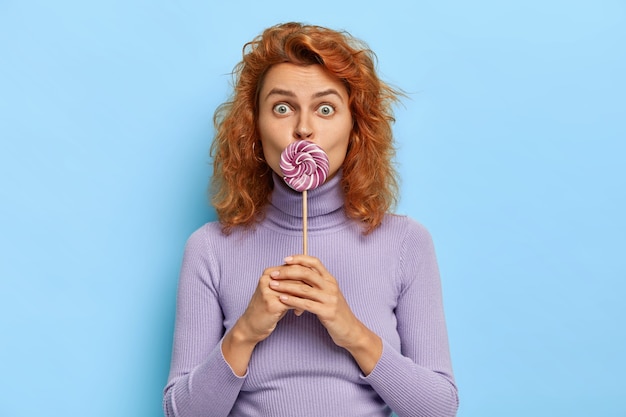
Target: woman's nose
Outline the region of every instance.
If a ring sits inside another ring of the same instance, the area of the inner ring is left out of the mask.
[[[305,120],[305,118],[301,118],[298,122],[295,128],[294,133],[294,137],[299,140],[312,139],[313,135],[313,130],[310,123]]]

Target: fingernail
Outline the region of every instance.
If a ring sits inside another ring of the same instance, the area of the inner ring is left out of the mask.
[[[287,256],[289,257],[284,258],[284,262],[287,263],[291,262],[293,259],[293,257],[291,256]]]
[[[279,296],[280,300],[284,301],[288,300],[288,297],[285,295],[281,295]]]
[[[279,276],[280,272],[276,270],[277,271],[272,271],[270,274],[271,277],[275,277]]]
[[[278,281],[274,280],[271,280],[269,285],[272,287],[278,287],[280,285]]]

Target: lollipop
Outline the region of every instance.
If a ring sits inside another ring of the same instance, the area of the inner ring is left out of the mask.
[[[303,199],[303,253],[307,255],[307,190],[316,188],[325,182],[329,171],[329,161],[325,152],[317,145],[308,141],[302,140],[293,142],[281,153],[280,168],[284,175],[284,181],[293,189],[302,193]]]
[[[325,152],[317,145],[308,141],[302,140],[293,142],[281,153],[280,167],[284,175],[284,179],[287,184],[296,191],[303,192],[307,190],[316,188],[326,180],[329,169],[329,161]]]

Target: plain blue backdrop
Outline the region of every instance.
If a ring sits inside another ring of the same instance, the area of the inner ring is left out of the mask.
[[[231,70],[240,58],[243,44],[274,23],[295,20],[344,29],[367,41],[378,56],[381,77],[407,92],[408,97],[397,110],[398,167],[403,180],[399,212],[409,214],[430,228],[438,251],[454,367],[461,397],[460,417],[539,416],[626,416],[623,398],[626,343],[625,329],[626,172],[624,161],[626,133],[626,5],[624,1],[456,1],[220,2],[192,0],[113,1],[4,1],[0,1],[0,299],[1,346],[0,415],[11,417],[54,416],[161,416],[161,392],[168,374],[178,270],[186,237],[204,222],[216,219],[206,200],[213,111],[228,96]]]

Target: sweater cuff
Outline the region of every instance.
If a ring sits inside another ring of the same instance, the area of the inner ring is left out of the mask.
[[[195,368],[190,374],[186,384],[176,384],[175,389],[175,397],[187,398],[189,402],[183,402],[186,404],[185,408],[189,410],[221,410],[226,416],[232,407],[248,374],[241,377],[235,374],[232,369],[223,356],[220,341],[204,363]],[[187,415],[184,411],[180,415]],[[181,408],[179,404],[177,408]]]
[[[415,398],[421,395],[427,397],[432,395],[430,387],[424,384],[427,379],[424,374],[429,373],[425,369],[416,367],[412,360],[404,356],[385,341],[383,341],[383,352],[378,362],[375,367],[369,375],[363,377],[364,380],[372,386],[385,401],[389,405],[402,403],[408,398]],[[428,403],[429,398],[422,399]]]
[[[383,339],[383,352],[377,364],[370,374],[361,378],[370,385],[393,410],[399,415],[416,415],[421,410],[424,415],[454,416],[458,407],[458,400],[455,385],[441,374],[417,365],[409,358],[405,357],[385,341]]]
[[[389,384],[389,379],[398,379],[395,377],[405,373],[410,370],[411,361],[400,354],[392,347],[388,343],[386,340],[382,339],[383,343],[383,348],[381,356],[374,368],[367,376],[362,375],[361,379],[375,387],[379,384],[386,386]]]

